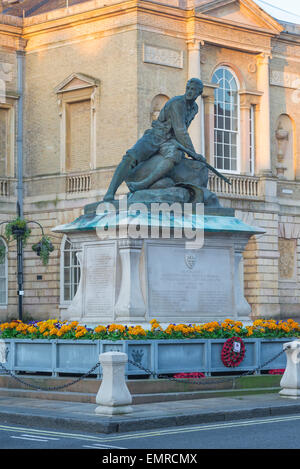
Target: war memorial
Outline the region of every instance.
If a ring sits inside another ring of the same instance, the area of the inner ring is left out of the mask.
[[[152,125],[125,155],[116,170],[103,201],[85,206],[85,214],[68,225],[56,227],[53,231],[67,233],[71,242],[80,243],[81,280],[76,295],[62,319],[93,324],[117,322],[122,323],[131,322],[144,324],[157,317],[162,323],[183,321],[187,323],[226,319],[230,310],[232,319],[250,321],[251,308],[244,297],[240,273],[240,263],[244,249],[250,237],[255,234],[263,234],[264,230],[249,226],[234,216],[234,210],[221,207],[218,198],[207,187],[209,169],[230,184],[229,180],[208,164],[203,156],[196,153],[187,129],[198,111],[196,100],[203,92],[203,83],[198,79],[192,78],[187,82],[185,94],[169,99]],[[123,199],[115,200],[115,194],[124,179],[130,191]],[[185,237],[184,232],[188,227],[195,240]],[[156,232],[156,239],[152,237],[154,227]],[[101,235],[107,238],[101,241]]]

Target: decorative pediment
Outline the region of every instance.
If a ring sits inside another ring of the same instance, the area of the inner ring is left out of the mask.
[[[73,73],[55,88],[55,92],[58,94],[59,93],[63,93],[71,91],[94,87],[99,86],[100,81],[96,79],[87,75],[79,73]]]
[[[272,33],[278,34],[285,28],[275,19],[261,8],[252,0],[199,0],[195,9],[196,12],[231,22],[260,29],[268,30]]]

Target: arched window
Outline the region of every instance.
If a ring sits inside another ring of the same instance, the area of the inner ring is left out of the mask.
[[[62,303],[71,301],[74,297],[76,293],[79,284],[80,278],[80,265],[76,254],[80,251],[72,243],[69,238],[65,237],[62,242],[61,255],[61,299]]]
[[[0,306],[7,306],[8,300],[8,278],[7,257],[7,248],[6,244],[2,238],[0,237]],[[3,255],[1,255],[2,252]]]
[[[230,70],[226,67],[221,67],[216,70],[211,81],[219,86],[215,91],[214,119],[215,117],[214,130],[214,164],[217,169],[232,172],[239,172],[239,106],[238,83],[236,78]]]

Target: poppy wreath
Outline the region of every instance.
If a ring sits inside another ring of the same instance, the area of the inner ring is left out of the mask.
[[[234,337],[230,338],[224,343],[221,354],[221,358],[224,365],[224,366],[229,367],[235,367],[239,365],[243,360],[245,355],[245,347],[244,343],[242,339],[238,337]],[[235,342],[240,344],[240,350],[235,352],[234,348],[234,344]]]

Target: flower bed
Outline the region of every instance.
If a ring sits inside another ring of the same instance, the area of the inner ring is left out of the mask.
[[[189,339],[227,339],[233,337],[239,337],[243,339],[250,338],[295,338],[300,337],[300,324],[291,319],[285,321],[265,320],[261,319],[254,321],[251,326],[245,326],[239,321],[227,319],[222,322],[215,321],[200,325],[194,324],[187,325],[183,324],[170,324],[164,330],[156,319],[150,320],[151,328],[145,329],[139,325],[131,326],[126,326],[118,324],[113,324],[106,326],[100,325],[92,329],[85,326],[81,325],[76,321],[68,322],[55,319],[45,321],[36,321],[26,324],[19,320],[15,320],[0,324],[0,339],[11,339],[15,338],[24,339],[35,339],[98,340],[136,340]]]
[[[203,373],[208,376],[214,373],[226,373],[236,371],[256,370],[262,366],[264,371],[286,368],[286,356],[282,354],[272,362],[272,360],[283,348],[283,343],[300,337],[300,325],[294,321],[257,320],[250,326],[244,326],[241,322],[228,319],[220,323],[215,322],[199,325],[170,324],[164,330],[157,320],[152,320],[150,330],[144,329],[140,326],[127,326],[116,324],[105,326],[100,325],[91,329],[74,322],[62,322],[55,320],[33,322],[26,324],[18,320],[0,324],[0,337],[5,343],[5,351],[7,358],[6,366],[10,371],[32,373],[48,372],[54,376],[65,373],[86,373],[98,362],[99,354],[114,350],[126,353],[129,359],[125,375],[150,375],[154,377],[167,374],[172,375],[179,373]],[[227,339],[240,336],[245,346],[245,355],[242,361],[233,368],[224,365],[222,361],[222,350]],[[96,373],[97,377],[101,377],[102,370],[100,366]]]

